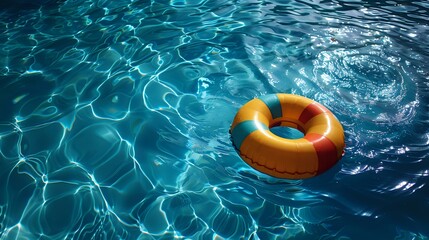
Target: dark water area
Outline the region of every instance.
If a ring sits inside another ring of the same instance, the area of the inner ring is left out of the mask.
[[[7,1],[0,2],[0,239],[334,239],[429,239],[429,44],[429,3],[425,1],[227,1],[198,0],[142,1],[69,0],[58,1]],[[330,109],[343,124],[346,138],[345,154],[338,164],[322,175],[304,180],[276,179],[254,170],[241,160],[233,148],[228,131],[235,114],[242,105],[253,98],[272,93],[293,93],[313,99]]]

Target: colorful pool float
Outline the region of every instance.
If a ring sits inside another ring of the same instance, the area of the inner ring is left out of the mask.
[[[321,174],[330,168],[341,159],[345,147],[343,127],[335,116],[324,106],[312,100],[301,96],[289,94],[272,94],[253,99],[245,104],[238,112],[235,117],[230,129],[232,143],[243,160],[252,167],[259,171],[275,177],[293,179],[300,179],[307,178]],[[276,126],[283,126],[295,128],[304,133],[304,137],[297,139],[286,139],[272,133],[269,129]]]

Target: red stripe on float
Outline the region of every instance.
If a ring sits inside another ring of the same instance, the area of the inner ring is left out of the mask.
[[[304,109],[299,118],[299,122],[300,121],[304,124],[305,124],[314,117],[318,115],[319,114],[326,112],[329,112],[329,110],[320,104],[316,103],[311,103]]]
[[[305,134],[304,138],[311,142],[313,145],[316,151],[318,157],[318,161],[319,165],[317,174],[323,173],[324,172],[330,168],[338,161],[337,156],[337,152],[336,147],[332,141],[328,138],[322,135],[314,133],[311,133],[306,135]]]

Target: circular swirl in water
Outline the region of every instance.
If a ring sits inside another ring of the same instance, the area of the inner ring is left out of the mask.
[[[395,123],[404,121],[413,116],[416,95],[411,91],[415,87],[409,78],[399,66],[395,65],[397,60],[385,58],[377,55],[361,53],[339,49],[331,52],[323,52],[319,54],[317,59],[314,64],[314,74],[316,78],[316,83],[327,92],[335,95],[332,99],[342,99],[337,104],[343,105],[338,109],[346,114],[357,118],[371,120],[380,123]]]
[[[388,101],[397,97],[402,99],[405,90],[403,84],[404,80],[401,74],[396,69],[382,61],[382,59],[376,56],[360,55],[353,55],[351,56],[345,56],[342,60],[344,69],[348,74],[350,76],[346,76],[347,83],[344,87],[344,82],[339,81],[340,87],[347,88],[349,84],[352,91],[355,92],[355,96],[362,102],[373,101]]]

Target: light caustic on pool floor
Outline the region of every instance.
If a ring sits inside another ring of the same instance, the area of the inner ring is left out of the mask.
[[[429,8],[424,3],[366,2],[324,2],[316,4],[310,1],[273,2],[164,1],[63,1],[35,8],[1,10],[0,18],[0,193],[0,238],[81,239],[224,238],[267,239],[295,237],[308,238],[327,236],[374,239],[415,238],[428,235],[427,230],[416,223],[426,224],[428,163],[424,160],[428,156],[427,105],[427,26],[421,22]],[[313,180],[299,181],[278,180],[257,173],[240,160],[230,143],[228,130],[238,108],[251,99],[267,93],[292,93],[310,97],[332,109],[345,128],[347,155],[331,170]],[[374,231],[356,233],[350,226]]]

